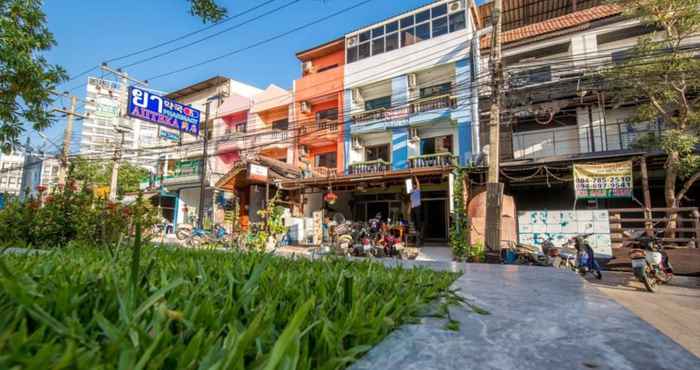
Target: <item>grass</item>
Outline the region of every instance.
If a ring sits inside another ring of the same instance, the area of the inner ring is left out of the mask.
[[[329,259],[321,261],[293,260],[265,255],[143,248],[137,276],[132,276],[131,256],[127,249],[112,253],[92,248],[67,248],[39,256],[2,255],[0,261],[0,368],[107,369],[336,369],[347,367],[401,324],[414,321],[433,300],[456,301],[448,287],[458,275],[422,269],[388,269],[377,263]]]

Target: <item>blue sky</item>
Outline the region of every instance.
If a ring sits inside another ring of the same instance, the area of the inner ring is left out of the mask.
[[[46,0],[44,6],[50,29],[54,34],[58,45],[45,55],[50,62],[61,65],[73,76],[106,60],[133,52],[199,29],[205,26],[200,19],[189,15],[187,0],[121,0],[117,1],[95,0]],[[372,0],[367,4],[338,16],[271,42],[206,65],[150,82],[153,89],[172,91],[217,75],[223,75],[262,88],[271,83],[287,88],[291,86],[291,81],[300,75],[300,67],[294,53],[334,39],[352,30],[431,2],[431,0]],[[135,78],[145,79],[247,46],[360,2],[362,0],[302,0],[297,3],[231,31],[153,61],[128,68],[128,73]],[[285,4],[293,0],[275,0],[264,7],[189,38],[135,57],[115,62],[112,66],[117,67],[186,43],[242,22]],[[267,0],[218,0],[229,9],[229,15],[234,15],[262,3]],[[60,144],[65,121],[61,120],[45,131],[46,135],[55,142]],[[60,91],[86,83],[87,75],[61,86]],[[84,98],[85,88],[79,87],[72,93]],[[29,130],[34,147],[41,140]],[[96,71],[92,75],[100,76],[102,72]]]

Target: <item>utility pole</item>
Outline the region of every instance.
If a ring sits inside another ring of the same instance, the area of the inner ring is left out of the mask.
[[[66,181],[66,177],[68,166],[68,158],[70,150],[70,147],[73,130],[73,121],[75,116],[82,118],[87,118],[87,116],[76,112],[78,98],[75,96],[71,96],[71,104],[69,110],[63,109],[54,109],[55,112],[60,112],[66,114],[67,118],[66,126],[64,132],[64,136],[61,157],[61,165],[58,174],[58,184],[64,185]]]
[[[200,192],[198,212],[198,228],[203,229],[204,227],[204,205],[205,201],[206,179],[207,160],[208,152],[208,125],[210,113],[210,105],[212,98],[209,98],[206,103],[205,108],[205,115],[203,137],[203,151],[202,158],[200,162]]]
[[[501,93],[503,82],[503,69],[501,55],[502,2],[503,0],[494,0],[493,10],[491,15],[493,26],[491,38],[490,55],[491,83],[491,100],[489,130],[489,151],[487,191],[487,213],[485,229],[486,233],[486,244],[488,249],[493,252],[500,250],[501,234],[501,219],[503,188],[503,184],[499,182],[500,158],[500,119]]]
[[[121,161],[122,153],[122,148],[125,137],[125,132],[131,128],[127,125],[121,125],[123,119],[127,116],[128,106],[128,85],[130,81],[136,84],[146,86],[148,81],[142,81],[130,78],[126,72],[119,69],[112,69],[104,62],[101,67],[102,70],[109,72],[119,77],[120,81],[120,112],[118,118],[118,122],[114,129],[121,134],[121,139],[117,145],[113,162],[110,186],[110,200],[112,201],[116,200],[118,180],[119,161]]]

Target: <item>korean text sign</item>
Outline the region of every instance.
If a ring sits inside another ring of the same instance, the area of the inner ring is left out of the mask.
[[[152,93],[137,87],[131,86],[129,90],[128,115],[132,117],[151,122],[197,136],[199,134],[201,111],[161,96]]]
[[[574,165],[573,171],[575,190],[576,199],[611,198],[627,198],[632,197],[633,185],[633,168],[632,161],[598,164]]]

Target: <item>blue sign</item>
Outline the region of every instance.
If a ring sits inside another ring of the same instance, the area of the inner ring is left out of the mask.
[[[184,105],[164,97],[159,96],[147,91],[130,85],[129,90],[128,113],[129,116],[151,122],[183,132],[189,133],[197,136],[199,133],[201,112],[189,106]]]
[[[179,133],[164,130],[160,130],[159,135],[162,138],[172,141],[179,141],[180,137]]]

